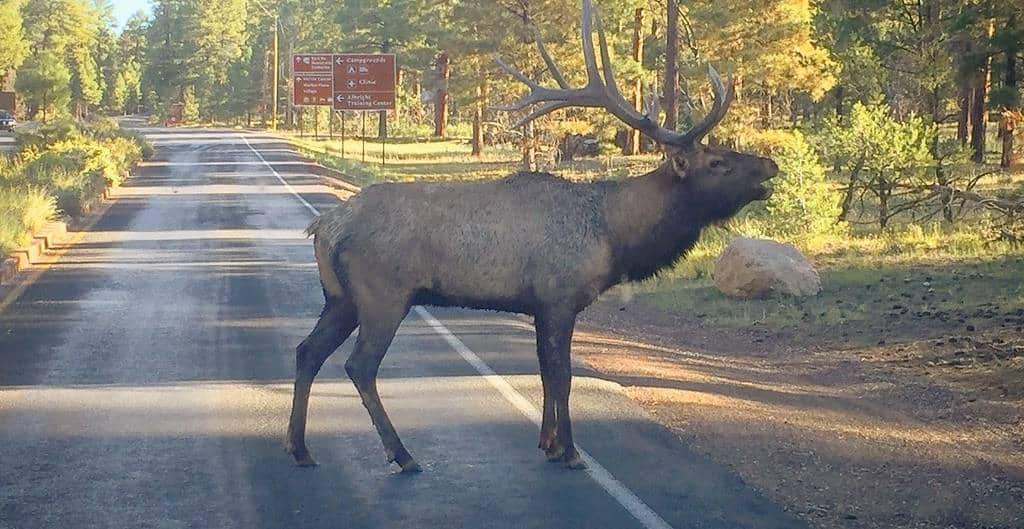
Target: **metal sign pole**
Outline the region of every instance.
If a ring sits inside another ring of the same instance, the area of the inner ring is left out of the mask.
[[[387,131],[385,130],[383,135],[381,139],[382,143],[381,158],[381,165],[384,166],[386,165],[385,157],[386,155],[386,149]],[[386,119],[386,111],[381,111],[381,118],[382,120]]]
[[[345,111],[340,111],[341,117],[341,143],[342,159],[345,159],[345,149],[346,127],[346,122],[345,115],[346,117]]]

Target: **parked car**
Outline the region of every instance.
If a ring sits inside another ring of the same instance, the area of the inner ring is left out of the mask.
[[[10,132],[18,124],[13,114],[7,111],[0,110],[0,130]]]

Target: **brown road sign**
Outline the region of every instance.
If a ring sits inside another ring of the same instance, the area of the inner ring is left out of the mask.
[[[335,92],[333,106],[335,110],[370,111],[393,110],[395,107],[395,92],[371,92],[357,93]]]
[[[397,78],[395,54],[335,54],[333,64],[333,109],[338,110],[357,110],[368,111],[393,110],[395,106],[396,78]]]
[[[333,94],[333,54],[295,54],[292,62],[293,82],[293,105],[298,106],[330,106]]]
[[[325,75],[330,75],[333,71],[333,54],[295,54],[293,57],[293,66],[292,71],[295,73],[321,73]]]
[[[315,74],[309,74],[295,73],[293,76],[293,104],[296,106],[330,106],[333,92],[333,85],[331,77]]]

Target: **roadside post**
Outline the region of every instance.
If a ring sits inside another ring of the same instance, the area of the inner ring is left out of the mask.
[[[334,55],[333,74],[333,109],[342,111],[351,110],[360,112],[362,123],[362,158],[365,163],[366,137],[365,121],[367,112],[384,112],[395,109],[396,99],[397,64],[395,54],[365,54],[348,53]],[[386,138],[382,138],[382,153],[381,164],[385,164],[386,148]]]
[[[378,54],[356,53],[320,54],[294,54],[292,58],[293,104],[302,112],[305,107],[314,107],[314,137],[319,140],[319,122],[315,107],[328,106],[333,110],[328,125],[330,138],[333,139],[333,111],[341,112],[341,124],[342,158],[345,157],[346,120],[344,111],[356,111],[361,114],[362,128],[362,161],[366,156],[366,112],[379,112],[384,120],[387,111],[396,109],[397,62],[395,54]],[[386,165],[386,133],[381,148],[381,164]],[[304,134],[300,117],[300,137]]]

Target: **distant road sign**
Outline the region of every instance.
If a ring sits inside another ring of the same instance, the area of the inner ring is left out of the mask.
[[[333,70],[333,54],[297,54],[293,56],[293,72],[298,73],[321,73],[327,75],[332,74]]]
[[[397,74],[395,54],[335,54],[333,58],[333,109],[339,110],[379,111],[395,109],[395,99]]]
[[[333,95],[333,54],[295,54],[292,61],[293,83],[293,105],[298,106],[330,106]]]
[[[371,111],[394,110],[396,106],[396,87],[397,73],[396,56],[392,54],[294,54],[292,62],[293,88],[293,106],[332,106],[334,110]]]

